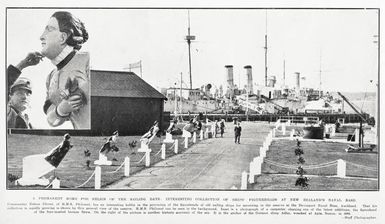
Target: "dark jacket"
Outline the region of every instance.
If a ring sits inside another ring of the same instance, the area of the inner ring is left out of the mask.
[[[241,130],[242,130],[241,126],[235,126],[234,131],[235,135],[239,136],[238,135],[240,136],[241,134]]]
[[[23,116],[13,107],[8,103],[7,106],[7,127],[10,128],[27,129],[31,129],[33,128],[30,122],[29,121],[28,115],[26,114]]]
[[[200,121],[196,121],[194,124],[196,130],[199,131],[202,129],[202,123]]]

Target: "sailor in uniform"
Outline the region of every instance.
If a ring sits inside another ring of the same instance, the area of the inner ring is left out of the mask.
[[[29,106],[30,101],[30,97],[32,93],[32,89],[31,82],[28,78],[23,77],[19,77],[13,84],[10,88],[10,97],[9,101],[7,105],[7,128],[11,128],[32,129],[32,124],[30,123],[28,115],[26,111]]]
[[[18,128],[31,129],[32,127],[31,123],[27,114],[26,110],[29,106],[30,97],[32,93],[32,89],[31,82],[28,78],[20,77],[22,70],[27,67],[36,65],[42,60],[43,56],[40,52],[30,52],[24,59],[19,62],[16,66],[10,65],[8,66],[7,71],[8,89],[9,101],[7,105],[7,128]]]

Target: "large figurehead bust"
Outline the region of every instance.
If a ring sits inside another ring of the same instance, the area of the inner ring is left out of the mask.
[[[41,54],[49,59],[56,67],[47,78],[47,98],[43,109],[47,116],[47,120],[50,125],[54,127],[58,127],[66,121],[70,121],[75,129],[89,129],[91,125],[90,118],[90,96],[89,57],[88,53],[78,51],[88,39],[88,34],[83,23],[69,12],[63,11],[59,11],[54,13],[48,22],[40,38],[42,46]]]
[[[84,24],[78,19],[73,16],[70,12],[63,11],[55,12],[49,20],[40,38],[42,42],[42,49],[41,53],[50,60],[54,60],[63,50],[67,45],[72,47],[76,50],[80,50],[82,46],[88,39],[88,33],[85,28]]]

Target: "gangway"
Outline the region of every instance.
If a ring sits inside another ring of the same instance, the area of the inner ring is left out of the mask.
[[[262,100],[263,100],[267,103],[270,103],[274,105],[274,109],[278,111],[279,114],[288,114],[290,112],[288,107],[284,107],[278,104],[273,102],[272,100],[267,97],[263,95],[260,95]]]
[[[263,113],[265,110],[261,107],[260,106],[250,102],[248,100],[244,99],[244,97],[239,96],[238,98],[237,96],[238,104],[241,106],[250,110],[257,112],[259,114],[263,114]]]

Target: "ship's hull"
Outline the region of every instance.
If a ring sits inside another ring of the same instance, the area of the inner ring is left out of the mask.
[[[223,109],[222,108],[219,103],[215,101],[205,100],[200,100],[196,101],[187,101],[177,102],[177,106],[176,108],[178,113],[182,112],[183,113],[200,113],[217,111],[221,109]],[[165,101],[164,106],[164,111],[168,111],[173,113],[175,110],[175,101]]]

